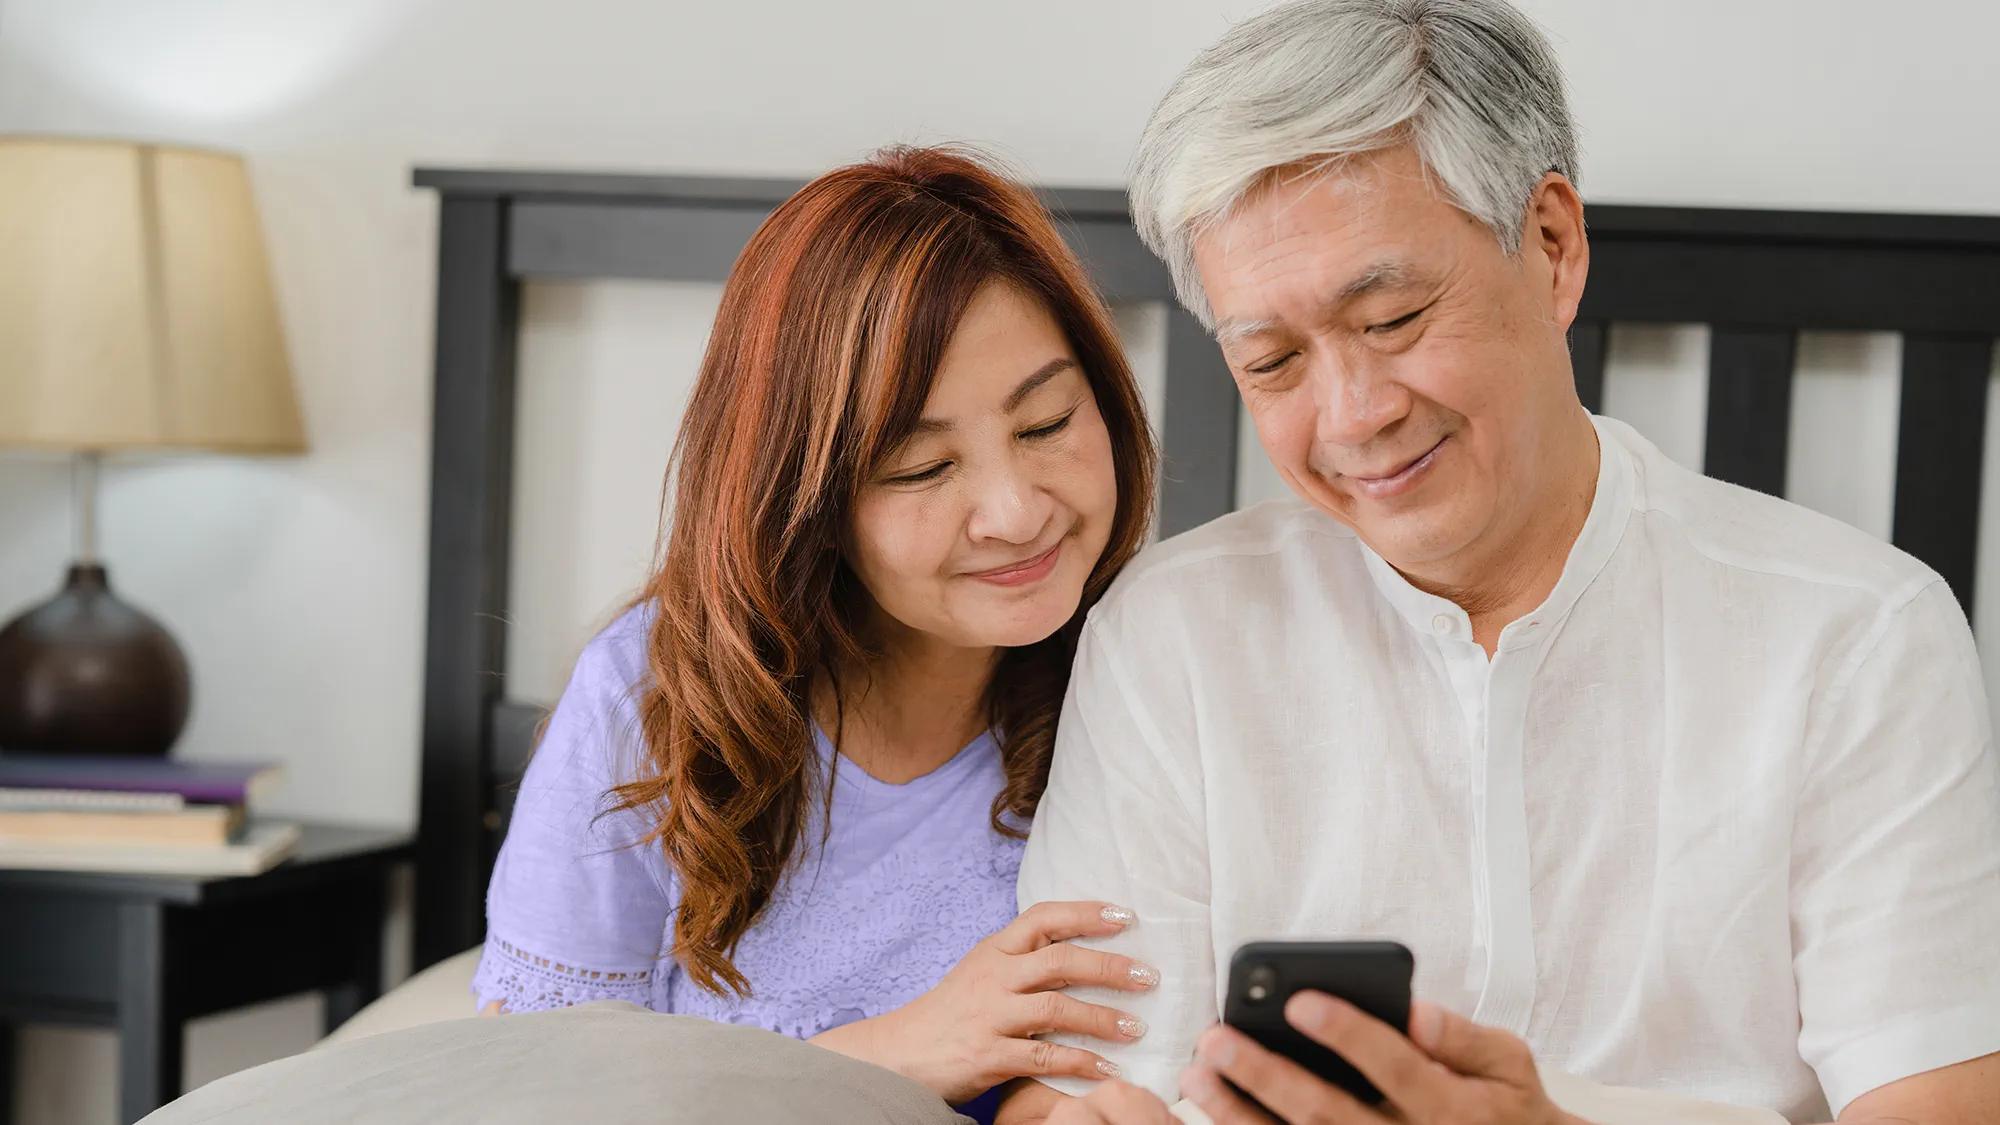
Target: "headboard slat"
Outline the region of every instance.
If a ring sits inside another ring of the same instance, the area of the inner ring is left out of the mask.
[[[477,942],[483,932],[483,895],[490,863],[479,828],[490,805],[490,706],[500,698],[504,667],[520,284],[504,269],[507,208],[501,200],[475,196],[445,198],[439,224],[432,461],[421,788],[415,901],[416,967],[428,965]]]
[[[1704,472],[1711,476],[1776,496],[1784,496],[1796,334],[1790,329],[1716,327],[1712,333],[1707,378],[1708,399]]]
[[[1895,544],[1925,562],[1948,581],[1969,616],[1973,605],[1988,390],[1995,341],[1991,337],[1912,334],[1903,338],[1901,399],[1892,537]]]
[[[1159,421],[1162,457],[1159,533],[1164,538],[1193,528],[1235,507],[1239,395],[1229,369],[1209,333],[1193,315],[1176,305],[1168,307],[1165,367],[1165,399],[1175,404]]]
[[[1605,362],[1608,345],[1608,322],[1593,318],[1579,318],[1573,322],[1569,332],[1569,340],[1574,377],[1579,397],[1585,409],[1594,414],[1602,412]]]

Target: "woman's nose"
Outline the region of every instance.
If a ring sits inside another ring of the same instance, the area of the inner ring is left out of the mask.
[[[968,517],[967,533],[973,540],[996,540],[1018,544],[1034,543],[1045,527],[1053,510],[1053,498],[1032,476],[1016,467],[983,475],[974,490],[972,509]]]

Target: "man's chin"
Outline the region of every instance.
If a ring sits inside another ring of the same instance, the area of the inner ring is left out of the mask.
[[[1426,571],[1462,554],[1471,538],[1463,529],[1461,522],[1445,512],[1403,512],[1387,518],[1369,519],[1364,516],[1348,524],[1368,547],[1398,570],[1406,573]]]
[[[1310,490],[1295,489],[1307,501],[1348,527],[1372,550],[1401,569],[1436,562],[1449,557],[1461,549],[1472,537],[1463,532],[1464,516],[1443,499],[1417,503],[1372,501],[1349,495],[1315,476]]]

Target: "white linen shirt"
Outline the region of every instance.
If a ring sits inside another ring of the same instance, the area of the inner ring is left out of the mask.
[[[1146,1019],[1150,1032],[1129,1047],[1082,1040],[1169,1101],[1198,1034],[1218,1017],[1229,957],[1241,942],[1263,938],[1393,938],[1414,949],[1417,994],[1526,1039],[1541,1064],[1604,1083],[1659,1089],[1818,1120],[1882,1083],[2000,1049],[2000,781],[1980,672],[1965,617],[1946,584],[1916,560],[1829,517],[1684,470],[1623,424],[1597,418],[1601,465],[1590,515],[1547,602],[1504,630],[1490,662],[1455,603],[1418,591],[1334,519],[1297,501],[1275,501],[1226,517],[1146,551],[1089,617],[1059,731],[1052,772],[1020,873],[1019,902],[1100,898],[1135,909],[1137,925],[1097,944],[1155,964],[1164,980],[1151,995],[1073,990]]]

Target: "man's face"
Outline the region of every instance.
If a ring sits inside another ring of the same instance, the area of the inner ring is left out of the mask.
[[[1408,572],[1481,555],[1480,548],[1509,541],[1533,519],[1550,485],[1551,435],[1578,410],[1564,342],[1581,276],[1557,283],[1561,255],[1530,209],[1520,254],[1506,256],[1489,230],[1435,194],[1413,149],[1403,146],[1351,159],[1327,175],[1280,174],[1195,242],[1196,265],[1217,320],[1217,335],[1267,454],[1293,491],[1348,525],[1391,564]]]

